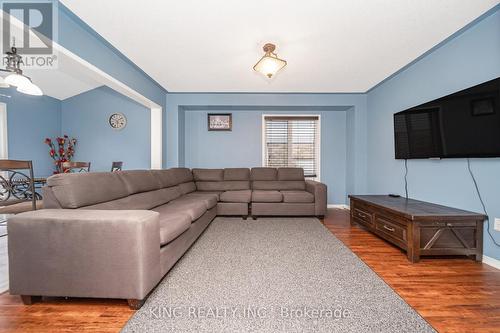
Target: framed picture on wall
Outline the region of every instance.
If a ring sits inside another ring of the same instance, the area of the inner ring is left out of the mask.
[[[214,113],[210,113],[209,112],[207,122],[208,120],[208,130],[211,131],[231,131],[232,129],[232,114],[230,113],[220,113],[216,114]]]

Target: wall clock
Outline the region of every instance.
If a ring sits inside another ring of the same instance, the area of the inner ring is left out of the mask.
[[[111,114],[108,120],[109,124],[113,129],[120,130],[126,127],[127,123],[127,120],[124,114],[120,113],[114,113],[112,114]]]

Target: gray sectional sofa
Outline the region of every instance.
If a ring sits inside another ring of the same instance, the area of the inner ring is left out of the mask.
[[[89,297],[127,299],[132,308],[139,308],[147,296],[177,261],[189,248],[217,215],[246,217],[269,216],[325,216],[327,203],[326,185],[305,179],[301,168],[265,168],[199,169],[174,168],[165,170],[138,170],[117,172],[64,174],[49,177],[43,191],[45,209],[16,215],[8,220],[10,294],[21,295],[26,305],[43,296]]]

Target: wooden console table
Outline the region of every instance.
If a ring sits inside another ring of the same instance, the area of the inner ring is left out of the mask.
[[[350,218],[351,224],[358,223],[377,235],[403,249],[407,252],[408,260],[414,263],[419,261],[420,256],[432,256],[461,255],[474,256],[476,261],[482,261],[483,241],[483,223],[486,218],[485,215],[416,200],[399,197],[395,198],[387,195],[350,195]]]

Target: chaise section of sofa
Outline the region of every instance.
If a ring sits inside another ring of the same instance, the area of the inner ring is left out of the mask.
[[[139,308],[147,296],[163,277],[191,246],[217,215],[246,217],[269,216],[324,216],[326,212],[326,185],[305,179],[301,168],[252,168],[200,169],[173,168],[166,170],[139,170],[115,172],[62,174],[49,177],[43,191],[44,205],[47,209],[20,214],[8,219],[11,294],[23,295],[23,301],[30,304],[35,296],[59,296],[117,298],[128,299],[130,307]]]

